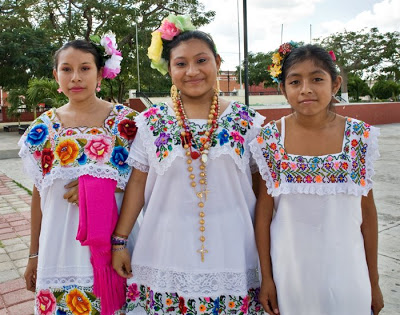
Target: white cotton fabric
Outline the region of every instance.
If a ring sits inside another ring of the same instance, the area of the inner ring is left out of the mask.
[[[142,171],[148,172],[145,194],[144,217],[132,258],[133,278],[128,280],[128,284],[135,283],[147,285],[155,292],[173,292],[190,298],[210,296],[230,295],[247,295],[248,289],[259,287],[258,266],[258,257],[255,242],[253,222],[256,199],[252,187],[252,174],[249,166],[250,160],[249,142],[259,131],[263,117],[257,113],[254,129],[246,135],[245,152],[244,161],[234,157],[230,151],[218,145],[211,148],[207,165],[208,199],[205,203],[205,247],[208,251],[203,262],[198,251],[201,247],[198,200],[190,182],[184,150],[181,145],[174,147],[168,158],[174,157],[168,161],[168,165],[159,165],[154,149],[154,144],[141,114],[137,118],[138,132],[131,149],[127,162]],[[198,182],[200,160],[194,160],[192,165]],[[195,119],[196,123],[205,126],[206,120]]]

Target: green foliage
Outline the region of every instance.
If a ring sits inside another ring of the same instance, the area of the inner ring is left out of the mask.
[[[63,93],[58,93],[58,83],[53,79],[42,78],[44,79],[33,79],[29,81],[28,88],[26,96],[27,102],[30,108],[34,108],[40,103],[45,103],[47,107],[59,107],[63,105],[67,102],[67,99]]]
[[[129,1],[65,0],[34,1],[30,0],[4,0],[0,6],[0,24],[4,30],[0,35],[0,84],[8,89],[12,88],[25,87],[31,78],[51,77],[52,62],[51,57],[55,47],[59,47],[64,43],[70,40],[80,38],[88,39],[92,35],[101,35],[108,31],[114,32],[123,57],[120,75],[113,81],[103,82],[101,95],[105,98],[122,102],[126,96],[129,89],[137,89],[138,84],[137,67],[137,46],[139,51],[140,87],[142,91],[150,90],[154,91],[169,90],[170,78],[161,76],[156,70],[151,69],[147,56],[147,50],[151,40],[151,32],[157,28],[164,17],[171,13],[182,14],[190,14],[194,25],[198,27],[209,23],[215,16],[215,11],[206,11],[203,4],[198,0],[189,0]],[[31,30],[27,40],[21,40],[18,34],[23,33],[26,29]],[[136,43],[136,24],[138,28],[138,40]],[[18,61],[13,61],[18,57]]]
[[[377,69],[377,65],[380,65],[385,59],[387,57],[386,50],[389,43],[397,37],[390,39],[394,33],[381,34],[377,28],[372,28],[369,30],[363,30],[359,32],[346,31],[341,33],[335,33],[323,39],[318,39],[319,42],[325,49],[334,51],[337,58],[336,62],[340,70],[340,74],[343,78],[342,89],[343,93],[347,92],[348,77],[349,73],[356,73],[360,74],[365,71],[375,73]]]
[[[396,100],[400,93],[400,85],[393,81],[389,80],[378,80],[373,86],[371,90],[375,98],[382,99],[387,99],[392,98],[392,100]]]
[[[267,70],[269,65],[272,63],[272,56],[273,52],[265,53],[255,53],[249,52],[248,57],[248,85],[257,85],[263,82],[265,86],[270,86],[274,85],[274,84]],[[237,77],[239,77],[239,67],[237,67],[236,72]]]
[[[367,83],[358,76],[355,74],[350,74],[349,77],[348,81],[348,85],[349,95],[355,99],[355,101],[359,101],[359,97],[361,96],[372,95],[371,91]]]

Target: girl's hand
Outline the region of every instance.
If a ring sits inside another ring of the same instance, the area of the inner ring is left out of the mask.
[[[274,281],[271,279],[266,281],[262,281],[259,296],[259,300],[263,307],[265,311],[266,312],[270,315],[274,315],[279,314],[279,310],[278,306],[276,289],[275,286]]]
[[[25,271],[24,276],[26,282],[26,286],[27,290],[34,292],[35,292],[36,287],[37,271],[37,267],[38,257],[34,257],[36,258],[30,258],[28,259],[28,263]]]
[[[127,248],[126,248],[122,250],[112,251],[112,265],[115,270],[121,277],[126,278],[130,278],[133,276],[131,266],[131,261],[129,252]],[[113,246],[114,250],[119,247],[117,246]]]
[[[384,302],[383,297],[379,284],[375,284],[371,289],[372,289],[372,297],[371,308],[373,312],[373,315],[378,315],[384,306]]]
[[[79,180],[77,179],[64,186],[66,189],[70,189],[63,195],[63,198],[69,200],[67,201],[77,206],[79,205],[79,185],[78,187]]]

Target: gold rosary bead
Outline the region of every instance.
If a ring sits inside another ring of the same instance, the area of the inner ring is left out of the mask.
[[[207,142],[204,146],[205,149],[208,149],[210,146]]]
[[[186,132],[184,131],[185,130],[181,131],[181,134],[183,137],[186,136]]]
[[[210,119],[207,121],[210,126],[212,124],[212,120]]]
[[[203,226],[201,226],[200,229],[201,232],[204,232],[205,231],[205,227]]]
[[[183,125],[183,121],[181,121],[180,118],[179,120],[177,116],[178,124],[180,127]]]
[[[191,158],[190,160],[189,158],[187,161],[187,164],[191,164],[192,162]]]
[[[192,181],[191,184],[192,187],[196,187],[197,183],[196,185],[196,182]]]
[[[188,156],[190,156],[192,154],[188,151],[187,150],[185,154]]]
[[[201,242],[205,242],[205,237],[203,236],[201,236],[200,239]]]
[[[205,168],[205,165],[201,164],[199,168],[202,170],[206,169]]]
[[[190,166],[187,168],[189,172],[192,172],[193,170],[193,168],[194,167]]]
[[[190,179],[194,180],[195,179],[195,175],[194,174],[190,174],[189,178],[190,176]]]
[[[211,119],[215,118],[214,117],[214,115],[213,114],[209,114],[208,118]]]
[[[204,216],[205,218],[205,214],[202,210],[199,214],[199,216],[203,218]]]
[[[214,114],[215,112],[215,108],[212,108],[210,111],[211,114]]]
[[[199,202],[198,205],[201,209],[202,208],[204,207],[204,203],[203,202]]]
[[[203,179],[202,179],[198,182],[203,185],[204,183],[205,185],[205,180]]]
[[[198,174],[202,177],[205,177],[206,175],[206,173],[204,172],[200,172],[200,174]]]
[[[184,146],[185,149],[188,149],[189,147],[188,143],[187,145],[186,143]]]
[[[200,219],[199,223],[202,225],[206,224],[205,223],[205,220],[204,219]]]
[[[207,138],[210,134],[209,130],[208,132],[207,130],[205,133],[205,136],[207,136]]]

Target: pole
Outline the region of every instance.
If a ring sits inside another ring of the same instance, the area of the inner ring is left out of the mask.
[[[239,0],[237,0],[237,10],[238,28],[238,37],[239,55],[239,75],[240,89],[242,89],[242,73],[241,56],[241,50],[240,33],[240,26],[239,9]]]
[[[244,74],[245,94],[245,103],[248,107],[249,105],[249,99],[248,72],[248,50],[247,29],[247,1],[243,0],[243,16],[244,36]]]
[[[137,23],[136,25],[136,43],[137,59],[137,75],[138,83],[138,87],[137,91],[140,92],[140,79],[139,62],[139,56],[138,39],[138,32]]]

